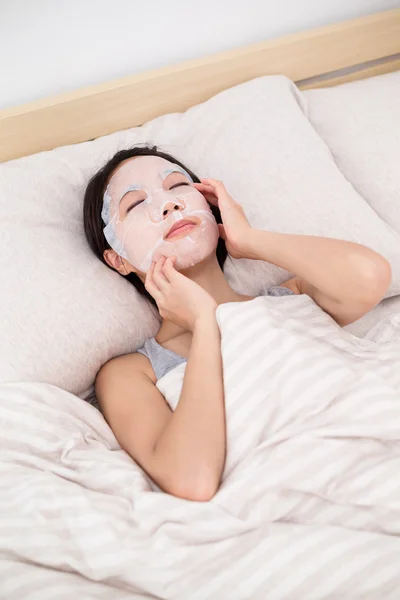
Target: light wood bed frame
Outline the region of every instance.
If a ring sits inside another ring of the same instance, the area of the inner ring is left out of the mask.
[[[334,85],[400,69],[400,8],[255,44],[128,77],[0,111],[0,162],[64,145],[85,141],[120,130],[138,126],[149,120],[166,113],[183,111],[206,100],[220,91],[259,76],[284,73],[302,89]]]

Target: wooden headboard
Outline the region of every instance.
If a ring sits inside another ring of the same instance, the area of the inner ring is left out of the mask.
[[[363,78],[400,69],[400,8],[340,23],[278,38],[128,77],[0,111],[0,162],[60,146],[85,141],[120,130],[138,126],[160,115],[172,112],[180,112],[206,100],[220,91],[259,76],[275,74],[284,74],[297,83],[301,89],[327,86]]]

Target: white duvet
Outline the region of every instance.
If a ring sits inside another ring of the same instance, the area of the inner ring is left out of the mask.
[[[98,411],[74,396],[48,384],[9,384],[0,386],[1,465],[0,470],[0,599],[113,599],[160,598],[172,600],[334,600],[399,600],[400,590],[400,315],[380,324],[363,341],[345,332],[307,296],[261,297],[250,302],[222,305],[217,313],[222,334],[228,450],[223,482],[216,496],[208,503],[189,502],[160,492],[122,449]],[[157,383],[173,409],[178,401],[185,365],[178,366]]]

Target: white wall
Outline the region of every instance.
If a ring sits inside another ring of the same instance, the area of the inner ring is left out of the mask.
[[[272,37],[400,6],[400,0],[201,0],[192,0],[0,0],[0,108],[14,105],[145,70],[267,39]]]

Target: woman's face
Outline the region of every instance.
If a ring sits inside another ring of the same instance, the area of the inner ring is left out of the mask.
[[[104,233],[109,244],[118,254],[127,259],[136,270],[146,273],[152,261],[164,256],[176,256],[176,269],[184,269],[194,265],[203,260],[213,252],[217,246],[219,234],[217,224],[206,200],[193,186],[193,182],[189,175],[177,165],[157,156],[142,156],[128,160],[112,175],[104,195],[102,217],[105,224]]]

